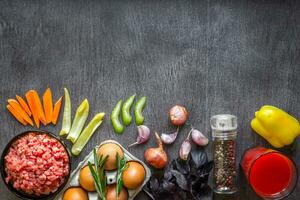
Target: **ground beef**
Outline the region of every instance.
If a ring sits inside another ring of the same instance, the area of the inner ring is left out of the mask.
[[[5,158],[5,171],[7,175],[5,181],[7,183],[11,182],[14,188],[29,194],[38,196],[45,195],[55,192],[62,184],[69,173],[69,158],[67,152],[58,140],[47,135],[48,134],[29,133],[15,141],[10,148]]]

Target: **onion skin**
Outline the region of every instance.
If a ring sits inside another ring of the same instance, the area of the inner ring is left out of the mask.
[[[170,120],[173,125],[178,126],[184,125],[188,118],[189,114],[186,108],[182,106],[178,105],[173,106],[170,110],[169,113]]]
[[[166,152],[164,151],[162,142],[158,134],[156,132],[155,134],[157,141],[158,147],[156,148],[150,148],[145,151],[144,156],[145,159],[148,164],[157,169],[162,169],[166,166],[168,162],[168,158]]]

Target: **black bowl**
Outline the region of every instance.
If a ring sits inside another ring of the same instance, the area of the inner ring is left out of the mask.
[[[32,131],[27,131],[20,134],[12,138],[8,144],[5,147],[2,153],[0,162],[0,166],[1,174],[3,181],[9,190],[17,196],[22,199],[27,200],[33,200],[37,199],[42,200],[47,200],[55,197],[64,187],[67,183],[69,179],[71,171],[71,157],[69,152],[66,146],[57,136],[52,133],[46,131],[38,130],[34,130]],[[6,179],[5,164],[4,159],[8,152],[8,151],[13,143],[18,139],[30,133],[43,134],[49,135],[48,136],[55,139],[60,143],[61,143],[67,153],[69,160],[69,172],[67,176],[66,176],[63,184],[53,193],[51,193],[47,195],[43,195],[39,196],[33,195],[28,194],[22,191],[16,190],[11,183],[6,184],[5,177]]]

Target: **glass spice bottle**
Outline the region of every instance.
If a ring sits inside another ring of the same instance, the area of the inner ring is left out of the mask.
[[[213,184],[214,192],[221,194],[231,194],[237,191],[237,182],[236,159],[236,149],[237,127],[237,117],[233,115],[223,114],[219,114],[221,115],[216,115],[211,117],[212,138],[213,142],[213,157],[214,161]]]

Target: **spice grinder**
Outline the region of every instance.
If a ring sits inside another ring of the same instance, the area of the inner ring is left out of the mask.
[[[237,117],[233,115],[225,114],[216,115],[212,116],[210,121],[212,130],[213,152],[214,165],[213,180],[213,188],[215,193],[222,194],[231,194],[236,192],[237,190],[236,151],[237,126]]]

